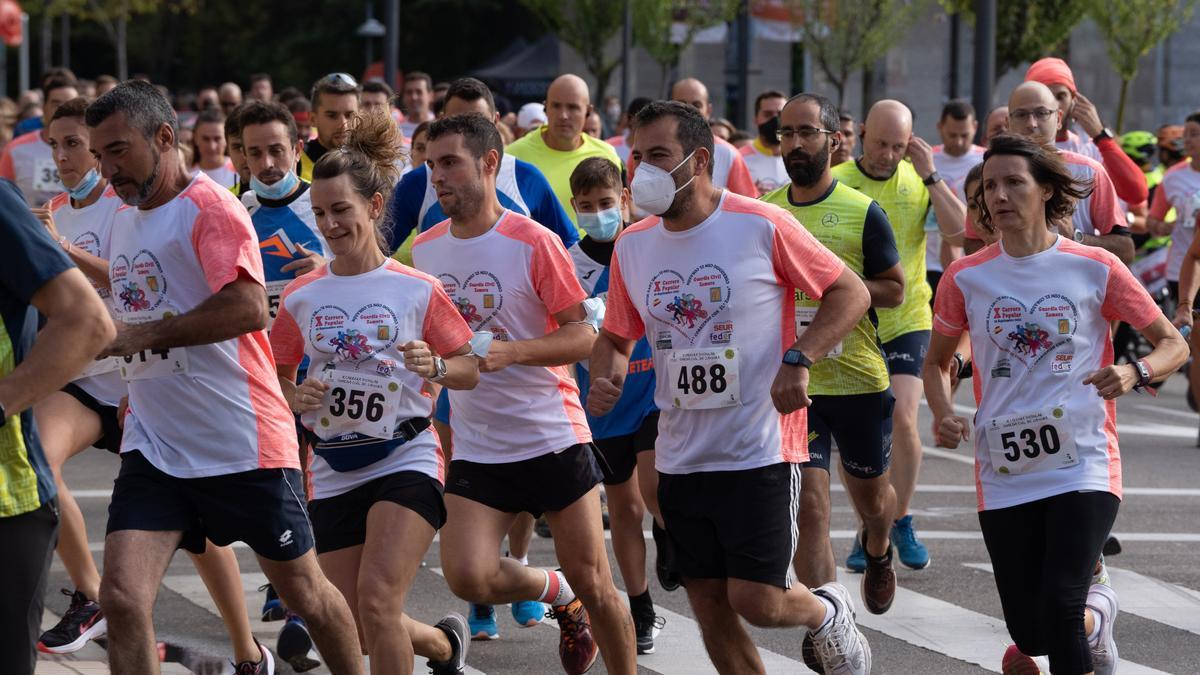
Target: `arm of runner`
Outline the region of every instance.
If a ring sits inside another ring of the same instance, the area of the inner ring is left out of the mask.
[[[309,412],[320,408],[325,392],[330,386],[313,375],[308,376],[299,386],[295,381],[298,374],[298,364],[277,364],[277,375],[284,397],[292,411],[297,414]]]
[[[904,275],[895,241],[893,230],[882,208],[877,203],[872,202],[865,217],[862,241],[863,257],[864,281],[871,298],[871,307],[897,307],[904,302]]]
[[[954,356],[958,348],[959,335],[949,336],[939,329],[932,332],[922,375],[925,395],[933,415],[933,430],[938,447],[956,448],[960,441],[970,440],[970,425],[965,417],[954,415],[952,400],[951,379],[958,369],[958,363]]]
[[[589,356],[596,337],[596,332],[591,326],[583,323],[587,314],[581,302],[553,314],[560,327],[542,337],[528,340],[504,341],[496,340],[491,343],[487,356],[480,361],[480,371],[485,373],[498,371],[511,365],[520,365],[550,367],[572,364]]]
[[[1149,213],[1146,219],[1148,232],[1153,236],[1166,236],[1172,232],[1175,223],[1165,221],[1171,207],[1164,187],[1161,183],[1156,189],[1152,199]]]
[[[1181,267],[1179,277],[1179,293],[1175,315],[1172,322],[1176,327],[1193,326],[1193,301],[1200,286],[1200,238],[1194,238],[1185,254]]]
[[[591,378],[587,401],[588,412],[595,416],[603,416],[611,411],[621,396],[625,377],[636,341],[624,338],[606,330],[602,330],[595,342],[589,362]]]
[[[927,187],[932,208],[943,240],[953,246],[962,246],[965,232],[966,207],[957,197],[945,180],[940,180]],[[924,180],[936,171],[931,148],[927,142],[914,134],[910,139],[908,147],[908,154],[918,175]]]
[[[1127,227],[1127,221],[1120,207],[1116,191],[1107,171],[1097,171],[1093,177],[1093,188],[1089,203],[1090,214],[1092,223],[1099,236],[1085,230],[1082,243],[1086,245],[1100,247],[1114,254],[1125,264],[1129,264],[1133,259],[1135,249]],[[1067,221],[1062,227],[1069,229],[1068,237],[1074,237],[1074,225]]]
[[[449,355],[445,356],[446,374],[436,383],[447,388],[457,390],[471,390],[478,384],[480,367],[479,360],[472,355],[469,341]],[[436,376],[437,371],[433,361],[433,351],[429,344],[418,340],[413,340],[399,347],[404,353],[404,362],[406,369],[428,379]]]
[[[104,353],[108,356],[124,356],[148,349],[165,349],[219,343],[266,327],[269,314],[265,290],[262,284],[255,280],[239,276],[192,310],[176,316],[136,326],[120,324],[117,336]]]

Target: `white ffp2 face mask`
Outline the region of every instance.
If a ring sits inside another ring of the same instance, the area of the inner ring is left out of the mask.
[[[672,175],[694,155],[694,150],[669,172],[651,164],[643,162],[638,166],[636,174],[630,186],[634,204],[639,208],[654,215],[660,215],[665,212],[672,206],[676,193],[689,185],[694,180],[695,176],[682,186],[676,188]]]

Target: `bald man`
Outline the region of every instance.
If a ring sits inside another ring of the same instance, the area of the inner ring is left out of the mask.
[[[1056,146],[1056,137],[1065,120],[1065,114],[1051,89],[1039,82],[1028,81],[1016,87],[1009,98],[1009,132],[1032,139],[1057,150],[1077,180],[1091,182],[1092,190],[1090,196],[1078,203],[1070,221],[1063,220],[1057,224],[1060,235],[1085,244],[1105,248],[1128,264],[1134,256],[1134,245],[1112,181],[1104,166],[1096,160]]]
[[[218,101],[223,113],[228,117],[235,108],[243,102],[243,96],[241,87],[235,83],[231,82],[225,82],[218,89]]]
[[[506,148],[506,152],[537,167],[546,177],[560,203],[577,227],[578,219],[570,200],[572,196],[569,179],[576,166],[585,159],[597,156],[610,160],[620,169],[622,164],[614,148],[602,140],[583,133],[586,117],[593,111],[587,82],[574,74],[565,74],[555,79],[548,88],[544,104],[547,123],[530,131]]]
[[[966,208],[935,169],[931,145],[912,133],[912,114],[908,107],[896,100],[883,100],[872,106],[862,129],[862,156],[858,160],[841,164],[833,169],[834,177],[878,202],[891,221],[905,277],[904,302],[897,308],[878,308],[878,333],[887,362],[894,395],[891,481],[896,493],[896,511],[890,538],[902,564],[913,569],[923,569],[930,563],[929,553],[916,535],[908,509],[915,489],[922,453],[917,423],[918,406],[922,395],[921,368],[927,351],[932,321],[930,303],[932,292],[926,280],[925,258],[927,213],[932,210],[939,234],[950,246],[961,246],[965,229]],[[865,555],[857,540],[846,566],[855,572],[866,569]]]
[[[745,161],[738,150],[724,139],[714,135],[714,151],[712,169],[712,181],[714,186],[757,199],[759,193]],[[671,88],[670,99],[695,107],[706,119],[712,120],[712,108],[707,87],[699,80],[692,77],[679,81]]]

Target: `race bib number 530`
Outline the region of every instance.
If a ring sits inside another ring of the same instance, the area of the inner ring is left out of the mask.
[[[738,351],[736,347],[718,347],[671,351],[668,360],[668,368],[673,406],[680,409],[712,409],[740,405],[740,384],[738,372]]]
[[[1065,468],[1078,464],[1079,460],[1068,416],[1065,409],[1058,405],[1041,411],[1020,414],[994,419],[986,423],[986,432],[992,463],[998,473],[1011,475]]]

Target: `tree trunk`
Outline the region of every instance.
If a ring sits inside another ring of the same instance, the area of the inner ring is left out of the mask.
[[[1120,91],[1116,125],[1116,133],[1120,134],[1123,130],[1123,123],[1130,79],[1123,77]]]

